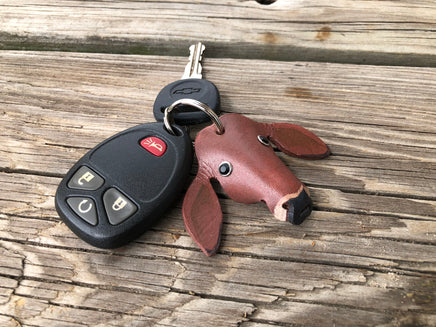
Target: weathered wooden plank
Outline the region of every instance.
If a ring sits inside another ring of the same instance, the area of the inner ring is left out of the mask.
[[[421,220],[402,218],[399,213],[390,217],[371,214],[359,214],[315,211],[302,226],[291,226],[287,223],[275,220],[264,205],[243,205],[224,198],[221,202],[223,207],[225,223],[221,251],[226,253],[268,257],[283,260],[308,262],[334,263],[340,266],[352,266],[373,269],[391,269],[430,272],[435,272],[436,220]],[[0,238],[69,248],[94,249],[76,238],[58,218],[53,206],[53,194],[60,179],[52,177],[0,173]],[[146,245],[153,255],[157,255],[161,250],[160,246],[170,246],[173,250],[181,247],[198,251],[196,246],[185,231],[179,203],[162,221],[155,226],[154,231],[145,234],[136,241]],[[128,249],[135,255],[141,255],[143,250]],[[419,257],[411,256],[410,253],[420,253]],[[19,203],[8,198],[20,198]],[[331,206],[328,210],[341,210]],[[314,201],[319,201],[315,196]]]
[[[391,297],[409,299],[400,307],[409,310],[410,299],[418,291],[418,298],[424,298],[429,308],[433,308],[432,297],[431,279],[425,278],[421,280],[421,284],[429,288],[425,292],[425,287],[417,288],[420,278],[411,279],[401,274],[392,273],[382,274],[340,267],[290,263],[288,267],[281,260],[275,263],[258,259],[238,258],[218,255],[212,263],[199,252],[172,250],[163,248],[151,250],[149,246],[144,247],[137,244],[118,250],[108,256],[103,253],[81,253],[77,251],[45,248],[2,242],[3,248],[12,250],[14,256],[23,258],[17,261],[17,267],[23,267],[19,279],[34,278],[57,284],[62,281],[68,282],[68,276],[74,276],[72,280],[85,286],[73,287],[77,292],[64,294],[66,300],[72,298],[79,303],[82,295],[86,294],[86,310],[91,305],[100,311],[105,309],[106,304],[99,302],[100,289],[109,288],[108,293],[115,298],[125,298],[116,290],[128,291],[133,287],[138,291],[154,294],[159,297],[165,292],[163,288],[150,288],[147,273],[140,271],[143,277],[140,281],[131,273],[123,278],[123,283],[114,282],[113,273],[116,279],[122,266],[130,270],[134,267],[144,270],[151,265],[161,266],[167,275],[175,274],[174,270],[169,269],[164,260],[146,259],[152,255],[165,256],[174,258],[173,265],[177,268],[172,288],[211,296],[240,297],[245,301],[268,302],[279,296],[298,297],[305,301],[309,295],[311,304],[290,303],[290,308],[274,305],[264,307],[258,303],[256,307],[262,314],[259,319],[264,320],[266,314],[270,315],[269,320],[279,322],[290,321],[283,318],[283,312],[308,314],[313,307],[317,309],[317,319],[324,319],[328,322],[343,319],[345,324],[370,323],[364,316],[369,314],[363,308],[331,309],[331,305],[346,301],[357,292],[361,297],[364,293],[367,306],[378,298],[383,304],[385,311],[369,315],[378,321],[395,321],[398,317],[397,302],[393,301],[391,311],[386,308]],[[20,313],[36,310],[31,321],[43,325],[46,311],[71,319],[70,315],[83,316],[68,308],[53,308],[54,301],[50,302],[49,310],[36,308],[34,300],[30,299],[31,308],[26,307],[17,313],[17,317],[23,318]],[[49,296],[39,294],[35,291],[25,290],[30,285],[41,288],[38,282],[23,282],[15,293],[25,295],[30,292],[35,296]],[[407,317],[427,321],[429,326],[434,320],[434,316],[412,311]],[[102,319],[116,321],[115,325],[119,325],[130,319],[129,315],[116,318],[105,314]],[[263,280],[255,277],[258,271],[268,271]],[[150,300],[150,296],[141,296],[143,306]],[[319,297],[313,294],[315,289],[325,289]],[[15,298],[19,305],[24,305],[27,299]],[[72,266],[67,262],[74,262],[74,273],[67,272]],[[83,320],[92,324],[93,315],[91,311],[91,316]],[[373,311],[382,304],[374,302]],[[331,278],[329,287],[323,278]],[[335,303],[324,306],[326,299]],[[356,311],[356,315],[350,316],[349,311]],[[329,293],[325,295],[328,290],[335,293],[334,297]],[[268,280],[274,275],[273,284]],[[47,237],[54,234],[48,230]],[[421,312],[423,303],[418,303]],[[116,267],[109,262],[117,262]],[[350,292],[360,285],[360,289]],[[37,314],[42,310],[42,318]],[[421,253],[413,250],[410,253]],[[345,285],[351,288],[344,290]],[[182,316],[190,316],[185,312]],[[141,322],[145,319],[141,314]],[[360,301],[358,296],[354,301]],[[315,297],[317,305],[313,304]],[[194,325],[199,320],[193,320]],[[107,276],[109,270],[111,278]],[[323,326],[325,322],[317,324]],[[75,320],[66,320],[70,323]]]
[[[373,214],[391,215],[405,217],[412,217],[420,219],[434,219],[436,216],[436,201],[402,198],[387,196],[381,197],[377,195],[363,195],[345,192],[338,190],[312,188],[312,193],[315,199],[317,199],[317,204],[320,208],[341,210],[353,212],[361,212]]]
[[[432,304],[435,299],[428,291],[435,290],[436,285],[435,280],[431,278],[427,279],[415,278],[414,277],[406,278],[402,281],[398,279],[396,274],[389,273],[382,275],[377,273],[367,278],[369,282],[365,285],[360,285],[356,284],[350,285],[341,284],[332,289],[323,288],[310,293],[300,294],[296,291],[291,299],[310,302],[312,300],[338,305],[360,308],[368,308],[375,309],[370,300],[371,296],[367,297],[368,291],[368,286],[372,287],[376,287],[376,292],[379,296],[385,298],[384,302],[379,304],[376,311],[382,311],[388,309],[397,308],[398,310],[415,309],[422,308],[420,305],[424,303],[429,304],[427,312],[434,315],[433,318],[436,318],[435,311],[430,309]],[[397,288],[401,285],[405,287],[401,293],[392,292],[392,287]]]
[[[3,326],[48,326],[53,325],[65,327],[94,326],[152,326],[152,320],[146,317],[126,315],[122,315],[116,312],[90,310],[84,306],[80,307],[68,306],[59,306],[37,298],[17,296],[13,296],[7,306],[0,307],[1,312],[6,324]],[[118,303],[117,299],[112,299],[113,304]]]
[[[26,323],[40,325],[54,319],[71,327],[71,324],[101,326],[152,326],[172,324],[182,326],[182,322],[195,313],[195,319],[191,320],[194,326],[201,326],[202,322],[212,318],[216,326],[234,326],[237,322],[242,321],[244,316],[253,312],[253,306],[248,304],[231,302],[214,299],[205,300],[189,294],[171,293],[151,296],[143,293],[134,293],[128,290],[118,290],[87,287],[58,282],[54,283],[41,281],[24,280],[8,303],[11,310],[15,310],[17,317],[26,318]],[[40,306],[34,313],[32,317],[25,317],[16,310],[28,311],[28,306],[36,303]]]
[[[174,291],[160,294],[148,294],[137,290],[135,294],[131,289],[124,288],[124,289],[113,287],[106,288],[102,285],[96,288],[91,285],[79,285],[59,282],[26,280],[25,278],[16,290],[16,294],[23,297],[30,297],[48,301],[53,304],[64,306],[85,306],[91,310],[104,310],[110,312],[126,313],[132,316],[143,316],[155,321],[169,317],[177,309],[185,305],[192,301],[198,303],[198,298],[194,293],[188,294],[179,293]],[[249,309],[254,307],[247,303],[237,304],[229,300],[229,304],[234,303],[236,308],[244,308]],[[120,299],[115,307],[112,299],[116,298]],[[220,310],[215,310],[215,314],[219,314]],[[210,302],[217,304],[214,300]],[[242,316],[241,311],[238,316]]]
[[[274,220],[265,208],[260,205],[252,206],[238,205],[231,201],[224,202],[226,224],[223,233],[222,251],[237,254],[266,256],[271,258],[326,263],[334,263],[341,266],[354,266],[371,269],[389,269],[434,271],[434,244],[436,236],[434,232],[434,221],[411,221],[393,217],[366,216],[349,214],[314,212],[303,226],[295,227]],[[37,201],[33,199],[32,185],[49,185],[49,180],[54,178],[41,177],[37,180],[33,178],[31,183],[25,184],[30,192],[22,194],[23,200],[20,205],[29,208],[23,212],[16,207],[16,203],[10,202],[10,208],[15,207],[11,215],[2,214],[0,238],[72,248],[94,249],[76,238],[63,224],[59,224],[53,206],[45,209],[46,214],[42,217],[40,207],[35,210],[30,207],[33,202],[52,203],[52,194],[44,201]],[[197,249],[186,233],[180,215],[180,208],[175,208],[168,217],[155,227],[155,231],[144,234],[137,242],[146,245],[147,251],[150,255],[162,255],[160,245],[169,246],[175,249],[182,247],[190,249]],[[129,248],[133,255],[140,255],[144,253],[141,248],[136,250]],[[21,180],[27,179],[27,175],[21,176]],[[415,253],[420,253],[419,257],[410,254]],[[21,262],[17,257],[17,265]],[[44,217],[50,220],[40,220]],[[2,174],[8,176],[12,174]]]
[[[435,3],[427,1],[363,1],[341,0],[278,1],[268,6],[263,6],[254,1],[218,1],[214,0],[196,1],[83,1],[17,0],[12,3],[5,1],[0,2],[0,16],[2,23],[0,33],[0,44],[2,49],[25,49],[38,50],[57,49],[78,51],[184,55],[186,51],[186,43],[195,40],[202,40],[207,42],[211,50],[207,56],[275,59],[288,61],[295,60],[422,66],[434,66],[436,62],[435,40],[433,35],[436,12]]]
[[[7,314],[14,307],[20,309],[15,311],[16,317],[40,324],[44,319],[53,318],[52,314],[59,314],[64,308],[64,314],[58,319],[72,319],[71,315],[84,315],[83,310],[88,310],[90,317],[84,318],[87,324],[95,324],[95,312],[104,312],[103,320],[114,320],[116,326],[133,319],[144,321],[158,320],[163,324],[185,325],[188,318],[196,326],[208,319],[217,319],[213,324],[218,326],[231,325],[231,316],[235,323],[256,310],[255,319],[283,322],[290,312],[308,315],[313,304],[323,313],[316,316],[332,319],[327,313],[335,306],[333,319],[338,319],[346,313],[340,309],[344,307],[357,313],[345,319],[346,325],[361,322],[364,315],[375,312],[375,320],[394,321],[400,312],[427,317],[431,323],[435,318],[434,312],[436,279],[429,277],[413,277],[392,273],[374,273],[358,269],[283,262],[250,258],[241,258],[219,255],[212,260],[207,259],[200,253],[181,250],[174,252],[174,259],[167,262],[177,268],[171,272],[164,260],[130,257],[127,269],[140,266],[145,270],[152,265],[163,268],[168,275],[173,275],[174,281],[171,291],[150,291],[147,285],[149,276],[143,274],[144,279],[133,283],[131,277],[127,277],[123,283],[117,283],[112,271],[127,252],[109,255],[95,253],[81,253],[69,250],[68,257],[59,249],[50,248],[40,249],[30,246],[2,241],[1,246],[25,257],[20,285],[6,304],[0,306],[0,313]],[[257,291],[261,298],[248,298],[243,290],[251,288]],[[65,267],[74,271],[72,282],[64,281]],[[231,285],[221,299],[214,298],[223,289],[221,282]],[[274,300],[261,296],[268,293],[275,294]],[[53,263],[58,256],[63,257],[54,268]],[[120,299],[115,307],[112,299]],[[308,305],[298,309],[299,303]],[[258,275],[259,270],[269,273]],[[184,290],[185,294],[179,294],[179,290]],[[325,324],[312,320],[321,326]],[[368,319],[363,324],[372,323]],[[122,317],[113,317],[125,313]],[[271,315],[272,310],[277,316]],[[267,320],[264,315],[270,315]]]
[[[333,287],[339,283],[364,283],[366,274],[373,274],[361,269],[307,263],[287,262],[271,259],[240,257],[231,257],[226,254],[217,256],[214,260],[208,261],[197,251],[160,246],[136,245],[136,250],[129,247],[114,251],[98,250],[85,251],[71,248],[40,247],[44,244],[29,244],[5,240],[0,241],[6,255],[10,256],[9,252],[20,255],[23,262],[16,277],[52,281],[59,281],[99,288],[112,288],[125,291],[146,292],[156,296],[174,289],[186,293],[191,292],[241,301],[270,302],[284,294],[287,289],[306,291],[324,287]],[[260,268],[268,270],[275,278],[271,282],[269,274],[257,276]]]
[[[178,308],[173,312],[169,312],[164,310],[160,310],[162,318],[147,317],[145,314],[132,314],[114,311],[108,311],[100,309],[96,310],[91,309],[85,306],[87,299],[78,307],[67,305],[65,306],[38,299],[18,296],[13,296],[8,309],[18,318],[8,317],[4,320],[13,327],[15,321],[24,321],[23,325],[20,322],[18,326],[46,326],[54,324],[57,326],[96,326],[100,327],[107,326],[184,326],[189,322],[189,326],[204,326],[204,321],[213,321],[214,326],[237,326],[237,323],[244,320],[244,315],[252,311],[251,306],[245,304],[235,303],[229,303],[219,300],[195,298],[191,296],[191,300],[183,303],[179,297]],[[111,306],[116,308],[122,300],[117,297],[110,297],[105,300],[110,302]],[[159,312],[155,308],[154,312]],[[124,294],[115,294],[119,296]]]
[[[269,321],[275,320],[280,326],[307,326],[311,325],[320,326],[400,326],[433,326],[436,321],[435,315],[419,313],[412,314],[401,311],[397,312],[391,316],[387,316],[380,312],[365,312],[358,308],[340,307],[331,307],[321,306],[317,304],[309,303],[281,302],[264,310],[260,309],[254,316],[252,320]]]
[[[435,112],[432,108],[436,86],[435,69],[399,68],[307,63],[287,63],[256,61],[208,59],[205,65],[206,76],[217,84],[222,93],[223,111],[244,113],[260,121],[291,121],[312,129],[326,141],[334,155],[326,160],[312,162],[281,156],[299,178],[309,185],[333,188],[348,191],[411,197],[421,199],[434,199],[436,188],[436,172],[433,168],[436,156]],[[0,168],[31,171],[58,176],[65,173],[72,163],[98,142],[121,130],[141,122],[153,121],[151,107],[154,99],[162,86],[178,78],[186,60],[182,58],[106,56],[56,53],[36,53],[2,52],[0,65],[2,76],[0,123],[2,131],[0,137]],[[46,161],[56,162],[56,165],[46,165]],[[268,110],[265,116],[265,103]],[[337,192],[334,196],[345,194]]]

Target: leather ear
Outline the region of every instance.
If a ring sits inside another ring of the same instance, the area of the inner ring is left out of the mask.
[[[289,155],[305,159],[320,159],[329,155],[330,151],[326,144],[312,132],[298,125],[286,123],[274,123],[272,124],[265,124],[269,132],[269,140],[276,145],[279,150]]]
[[[184,199],[182,211],[186,228],[192,238],[207,256],[211,256],[215,254],[218,248],[220,243],[222,223],[222,210],[217,196],[210,182],[210,178],[203,173],[200,168],[196,177],[188,189]]]

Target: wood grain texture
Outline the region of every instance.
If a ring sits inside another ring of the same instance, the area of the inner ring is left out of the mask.
[[[300,0],[279,0],[270,5],[261,5],[254,0],[228,1],[205,0],[200,2],[184,0],[146,1],[89,1],[17,0],[13,2],[2,0],[0,4],[0,49],[62,50],[96,52],[185,55],[186,43],[198,40],[206,42],[211,50],[208,56],[225,57],[317,61],[419,66],[436,66],[436,43],[434,33],[435,28],[436,4],[431,1],[410,1]]]
[[[311,162],[279,155],[308,186],[328,186],[336,195],[347,196],[364,192],[367,200],[379,193],[401,197],[394,206],[401,203],[403,196],[424,201],[423,208],[416,215],[434,216],[434,210],[424,202],[434,200],[436,177],[434,167],[436,155],[434,128],[436,113],[433,109],[436,76],[435,69],[378,67],[297,62],[287,63],[264,61],[205,59],[205,77],[215,82],[221,92],[222,111],[242,113],[260,121],[271,122],[289,122],[299,124],[315,132],[328,144],[333,154],[331,159]],[[155,97],[163,86],[180,78],[186,59],[177,57],[106,56],[53,53],[2,52],[1,56],[2,86],[0,119],[2,123],[1,144],[8,145],[0,157],[0,166],[27,171],[38,171],[57,176],[65,174],[73,162],[102,140],[117,132],[140,123],[154,120],[151,109]],[[24,144],[14,147],[9,135],[15,135]],[[35,152],[57,165],[49,165],[34,156]],[[405,205],[406,215],[414,213]],[[368,204],[361,210],[368,210]]]
[[[218,254],[212,258],[205,257],[185,231],[181,214],[181,201],[154,227],[132,243],[117,250],[97,249],[81,241],[60,221],[54,208],[54,194],[58,183],[69,167],[89,149],[108,136],[139,123],[153,121],[151,109],[155,96],[164,85],[180,77],[187,58],[173,57],[1,51],[0,56],[0,245],[0,325],[8,326],[249,326],[431,326],[436,324],[436,188],[435,69],[253,60],[205,59],[204,73],[221,91],[223,112],[240,112],[258,121],[296,123],[315,131],[330,147],[334,155],[324,161],[307,161],[278,154],[292,171],[308,185],[315,203],[315,212],[299,227],[274,219],[264,204],[246,205],[234,202],[216,185],[224,215],[223,240]]]

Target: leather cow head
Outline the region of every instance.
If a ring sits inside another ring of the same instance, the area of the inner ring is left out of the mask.
[[[183,205],[183,215],[187,231],[205,254],[209,256],[213,255],[219,247],[222,222],[222,213],[218,198],[211,184],[210,179],[216,179],[230,198],[238,202],[247,203],[265,202],[268,207],[277,219],[299,225],[311,213],[312,203],[306,186],[300,182],[275,153],[272,143],[279,150],[289,155],[305,159],[319,159],[328,156],[330,152],[327,146],[313,133],[300,126],[286,123],[259,123],[239,114],[227,114],[220,117],[224,127],[224,133],[219,135],[213,125],[203,129],[198,134],[195,141],[195,148],[199,166],[197,175],[186,193]]]

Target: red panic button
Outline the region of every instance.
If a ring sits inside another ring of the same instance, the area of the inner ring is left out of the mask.
[[[166,143],[162,140],[156,137],[148,137],[142,140],[141,139],[140,145],[146,150],[155,156],[159,157],[163,155],[166,151],[167,147]]]

